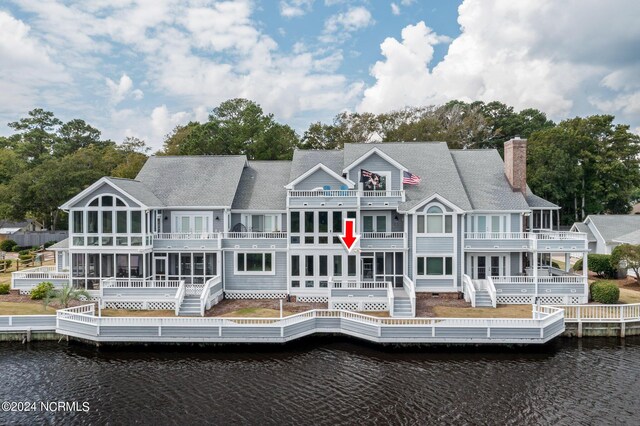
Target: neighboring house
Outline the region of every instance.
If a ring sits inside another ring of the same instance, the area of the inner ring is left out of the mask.
[[[590,215],[582,222],[577,222],[572,226],[571,231],[583,232],[587,234],[590,252],[600,254],[610,254],[615,246],[623,243],[640,244],[640,215]]]
[[[25,219],[27,220],[16,222],[14,221],[0,220],[0,240],[11,239],[11,235],[20,232],[35,232],[44,230],[44,225],[35,220],[31,219]]]
[[[134,180],[103,177],[60,207],[69,213],[70,239],[53,247],[58,253],[55,274],[101,299],[105,306],[124,308],[177,309],[188,299],[191,304],[203,303],[216,282],[227,298],[280,298],[294,296],[300,301],[328,302],[331,307],[354,310],[390,310],[394,316],[414,315],[416,293],[439,295],[464,293],[476,305],[503,303],[584,303],[587,299],[587,264],[581,275],[551,267],[551,255],[564,254],[567,263],[571,252],[588,252],[585,234],[554,231],[559,207],[531,193],[526,183],[526,140],[516,139],[505,143],[505,163],[496,150],[451,150],[442,142],[346,144],[342,151],[295,151],[292,161],[250,161],[244,156],[152,156]],[[339,239],[346,225],[345,219],[353,219],[360,238],[355,249],[348,253]],[[29,274],[14,275],[14,287],[27,292],[36,280],[29,281]]]

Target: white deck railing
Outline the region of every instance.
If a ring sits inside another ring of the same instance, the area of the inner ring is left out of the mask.
[[[180,280],[161,280],[139,279],[115,278],[107,278],[102,280],[101,288],[177,288],[180,284]]]
[[[273,231],[275,232],[228,232],[224,234],[224,238],[233,239],[241,239],[245,238],[252,239],[287,239],[287,232],[279,232]]]
[[[404,190],[377,190],[375,191],[361,191],[360,194],[363,197],[403,197],[404,195]]]
[[[497,303],[497,291],[494,284],[492,277],[489,276],[486,281],[486,289],[491,299],[492,307],[496,309]]]
[[[210,309],[212,305],[213,300],[219,298],[223,292],[223,288],[222,281],[220,276],[216,276],[208,280],[205,284],[204,288],[200,297],[200,310],[201,316],[204,316],[206,310]]]
[[[588,277],[577,275],[563,275],[561,276],[538,276],[536,281],[540,284],[584,284]],[[535,277],[531,276],[490,276],[494,284],[536,284]]]
[[[344,289],[386,289],[390,283],[386,282],[360,281],[329,281],[328,286],[329,288]]]
[[[220,238],[220,234],[216,232],[212,232],[192,233],[160,233],[154,234],[154,239],[159,240],[215,240]]]
[[[586,233],[569,231],[542,231],[538,232],[532,233],[536,239],[541,240],[573,240],[577,239],[586,240],[587,238]]]
[[[465,239],[480,239],[509,240],[529,239],[540,240],[575,240],[577,239],[586,240],[586,234],[584,233],[568,231],[541,231],[539,232],[465,232]]]
[[[542,343],[564,332],[563,309],[547,306],[533,306],[531,318],[383,318],[342,310],[313,310],[282,318],[240,318],[202,317],[198,318],[170,317],[95,317],[92,304],[85,313],[76,310],[84,307],[57,310],[57,333],[98,341],[178,341],[283,342],[318,332],[340,332],[378,342],[413,342],[506,343],[511,342]],[[165,326],[172,326],[173,336],[164,337],[162,331]],[[530,332],[531,328],[539,328],[539,333],[518,334],[520,328]],[[176,327],[185,326],[185,332],[177,338],[175,334]],[[315,319],[336,320],[319,326]],[[513,337],[503,337],[506,328],[513,330]],[[492,337],[492,329],[498,329],[502,337]],[[112,327],[108,335],[102,336],[101,330]],[[208,327],[206,332],[199,331],[195,335],[191,330],[196,327],[203,331]],[[145,334],[140,334],[141,329],[149,330]],[[482,329],[482,335],[477,334]]]
[[[40,267],[32,268],[19,271],[12,273],[12,279],[44,279],[42,280],[51,279],[69,279],[70,276],[68,271],[60,272],[57,271],[55,266],[42,266]]]
[[[469,303],[475,308],[476,302],[476,290],[472,280],[470,276],[463,274],[463,292],[465,301]]]
[[[640,321],[640,303],[634,304],[598,305],[553,305],[558,308],[562,308],[565,312],[565,321],[568,322],[631,322]]]
[[[405,232],[361,232],[361,239],[400,239],[404,238]]]
[[[360,191],[354,190],[324,190],[320,189],[318,190],[292,190],[288,192],[288,197],[357,197],[359,192]]]
[[[403,284],[404,288],[409,296],[411,304],[411,315],[414,316],[416,315],[416,291],[414,282],[409,278],[405,275],[403,278]]]
[[[184,280],[181,280],[178,287],[175,297],[175,315],[178,316],[180,308],[184,299],[186,292],[186,285]]]

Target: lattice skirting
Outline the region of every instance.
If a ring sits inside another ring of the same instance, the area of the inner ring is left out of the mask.
[[[388,304],[386,303],[365,303],[364,306],[364,311],[388,311],[389,309]]]
[[[224,292],[224,298],[229,299],[236,299],[234,300],[241,299],[284,299],[288,296],[286,292],[262,293],[253,293],[249,292],[245,293],[236,293]]]
[[[530,304],[534,303],[534,296],[497,296],[497,304]]]
[[[171,301],[145,302],[139,301],[116,301],[112,302],[104,302],[104,309],[115,309],[138,310],[175,310],[175,302]]]
[[[327,303],[328,301],[328,297],[326,296],[296,296],[296,300],[297,302],[310,303]]]
[[[333,305],[333,309],[356,311],[358,310],[358,303],[356,302],[339,302],[334,304]]]

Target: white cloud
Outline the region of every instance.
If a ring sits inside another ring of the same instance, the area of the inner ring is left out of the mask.
[[[313,4],[314,0],[281,0],[279,4],[280,8],[280,13],[283,17],[290,18],[302,16],[310,12]]]
[[[393,15],[399,15],[400,13],[400,7],[395,3],[391,3],[391,10]]]
[[[122,74],[122,75],[117,83],[109,78],[105,79],[110,95],[110,100],[111,104],[116,105],[123,101],[127,96],[131,95],[136,100],[141,100],[144,96],[143,90],[137,89],[133,89],[133,80],[126,74]]]
[[[338,40],[343,39],[348,36],[348,33],[360,30],[376,23],[368,9],[362,6],[348,8],[347,11],[330,16],[325,22],[323,34],[320,38],[322,42],[334,42]]]
[[[0,10],[0,114],[13,118],[16,112],[25,110],[56,97],[63,101],[68,97],[64,87],[72,81],[71,77],[63,65],[56,62],[49,49],[38,40],[29,26],[5,12]]]
[[[637,110],[638,98],[635,91],[640,87],[639,61],[637,55],[637,44],[640,39],[640,28],[633,23],[640,12],[640,2],[624,1],[614,7],[604,2],[572,0],[560,3],[551,1],[465,0],[459,8],[459,23],[463,32],[449,44],[444,60],[433,64],[434,45],[445,41],[422,23],[405,27],[401,39],[387,38],[381,45],[384,60],[376,62],[370,71],[376,82],[366,89],[358,110],[385,111],[391,108],[445,102],[452,99],[489,101],[498,100],[519,108],[532,107],[541,109],[557,120],[578,113],[593,113],[593,105],[605,111],[617,110],[628,117]],[[616,25],[602,25],[613,21]]]

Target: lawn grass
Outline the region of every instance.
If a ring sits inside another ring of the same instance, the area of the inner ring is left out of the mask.
[[[114,309],[102,309],[101,315],[105,317],[175,317],[175,310],[136,310]]]
[[[0,272],[0,284],[11,284],[11,276],[12,272],[16,272],[16,264],[17,260],[12,258],[12,266],[5,272]],[[41,263],[43,264],[37,263],[36,265],[27,267],[23,266],[20,267],[20,272],[26,269],[30,269],[35,267],[46,266],[55,266],[55,259],[50,259],[48,260]]]
[[[242,308],[237,310],[223,314],[221,317],[238,317],[261,318],[280,318],[280,311],[275,309],[263,308]],[[287,311],[283,311],[283,317],[289,316],[294,313]]]
[[[44,305],[41,303],[10,302],[0,302],[0,315],[55,315],[56,311],[54,308],[50,307],[44,309]]]
[[[459,307],[435,306],[433,307],[433,311],[436,317],[443,318],[532,318],[532,305],[497,305],[497,308],[481,308]]]
[[[620,294],[619,303],[627,304],[636,303],[640,303],[640,291],[632,290],[624,288],[620,288]]]

